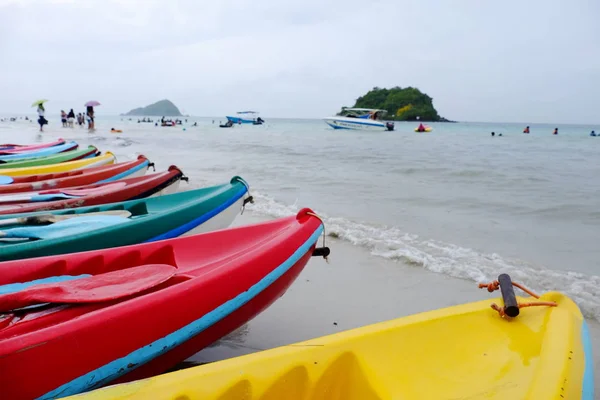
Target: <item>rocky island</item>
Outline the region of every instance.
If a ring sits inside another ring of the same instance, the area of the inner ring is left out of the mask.
[[[403,88],[397,87],[389,89],[375,87],[364,95],[358,98],[352,108],[366,108],[387,110],[388,114],[383,118],[387,120],[408,121],[445,122],[454,122],[440,117],[433,105],[431,97],[416,88],[410,87]],[[342,107],[343,111],[346,107]]]
[[[123,115],[128,116],[162,116],[177,117],[182,115],[178,108],[169,100],[165,99],[149,105],[145,107],[136,108]]]

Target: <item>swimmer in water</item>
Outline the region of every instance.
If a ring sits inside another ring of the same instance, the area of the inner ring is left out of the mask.
[[[491,132],[491,136],[494,137],[495,136],[495,132]]]
[[[523,131],[524,134],[529,134],[530,132],[530,128],[531,127],[527,126],[526,127]]]
[[[558,133],[558,128],[555,128],[554,133],[553,131],[553,135],[557,135]]]

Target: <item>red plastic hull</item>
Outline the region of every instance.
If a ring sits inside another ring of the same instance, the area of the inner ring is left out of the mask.
[[[0,215],[9,214],[45,211],[88,206],[118,202],[148,197],[158,192],[174,183],[182,178],[183,174],[177,167],[171,166],[168,171],[148,175],[141,177],[120,180],[120,181],[89,185],[46,191],[35,192],[41,194],[49,194],[49,192],[57,192],[68,191],[68,193],[84,191],[86,194],[80,197],[55,201],[8,204],[4,203],[0,208]],[[25,194],[29,192],[18,193]]]
[[[18,154],[35,150],[61,145],[65,143],[65,139],[58,139],[57,141],[48,143],[29,145],[7,144],[0,144],[0,155],[5,155]]]
[[[244,324],[263,310],[283,294],[308,262],[322,229],[319,219],[306,214],[307,208],[295,216],[259,224],[198,235],[120,248],[4,263],[14,264],[15,268],[5,268],[11,276],[0,276],[0,284],[25,281],[64,274],[98,273],[152,263],[161,263],[178,266],[176,275],[164,284],[140,295],[106,303],[73,307],[60,306],[19,317],[12,315],[0,321],[0,387],[4,396],[11,399],[64,396],[112,383],[147,377],[166,370]]]
[[[144,155],[139,155],[138,160],[80,170],[71,171],[62,173],[35,175],[30,175],[13,177],[13,184],[0,186],[0,195],[5,194],[31,191],[42,190],[46,190],[78,186],[89,185],[107,179],[143,164],[147,159]]]

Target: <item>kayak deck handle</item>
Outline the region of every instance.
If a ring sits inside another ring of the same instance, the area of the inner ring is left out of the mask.
[[[534,292],[520,284],[512,281],[508,274],[500,274],[498,279],[487,284],[481,283],[477,286],[480,288],[486,288],[490,293],[500,288],[504,304],[503,308],[494,303],[491,304],[491,308],[498,312],[501,317],[508,317],[509,319],[518,316],[521,308],[536,306],[543,306],[556,307],[558,303],[545,301],[522,303],[518,303],[514,291],[513,286],[518,288],[537,299],[541,297]]]
[[[249,203],[254,204],[254,201],[253,196],[249,195],[251,196],[246,197],[243,201],[243,206],[245,206]]]
[[[318,247],[320,248],[315,248],[312,254],[313,257],[322,257],[326,259],[330,254],[330,248],[328,247]]]
[[[151,169],[149,168],[152,167],[154,172],[156,171],[155,167],[155,163],[153,162],[149,162],[147,166],[147,169]]]
[[[316,248],[313,252],[312,256],[322,256],[325,260],[328,264],[329,262],[328,257],[330,253],[330,249],[326,246],[325,242],[326,232],[325,228],[325,224],[322,218],[317,214],[311,211],[307,211],[306,214],[314,217],[318,219],[321,223],[323,227],[323,246],[320,248]]]

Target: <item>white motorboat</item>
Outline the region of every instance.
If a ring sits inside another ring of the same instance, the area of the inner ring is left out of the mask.
[[[341,113],[337,116],[326,118],[323,119],[328,125],[335,129],[371,130],[379,131],[386,130],[390,131],[394,130],[394,123],[382,121],[382,117],[387,114],[386,110],[359,108],[344,108]]]

